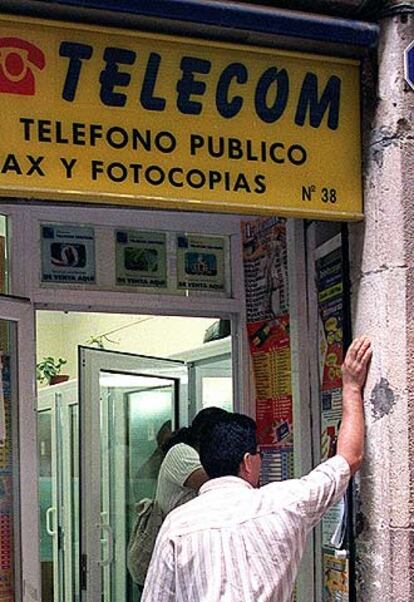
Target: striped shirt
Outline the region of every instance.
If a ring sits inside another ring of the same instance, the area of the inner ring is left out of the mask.
[[[337,455],[319,466],[303,478],[274,483],[256,489],[240,478],[230,476],[210,480],[202,486],[198,497],[173,511],[166,519],[159,533],[145,584],[142,602],[288,602],[291,598],[299,563],[303,554],[308,533],[319,521],[327,510],[343,496],[350,478],[350,468],[345,459]]]

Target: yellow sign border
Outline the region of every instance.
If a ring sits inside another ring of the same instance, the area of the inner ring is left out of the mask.
[[[332,221],[358,221],[364,218],[363,212],[342,211],[319,208],[315,210],[307,208],[302,209],[295,207],[280,207],[266,204],[261,200],[260,206],[234,202],[229,206],[211,196],[207,201],[189,197],[183,198],[171,195],[123,194],[108,192],[86,192],[78,190],[56,189],[21,186],[0,186],[0,197],[14,197],[28,200],[84,203],[103,205],[126,206],[145,209],[176,209],[180,210],[253,215],[278,215],[286,217],[295,217],[317,219],[328,219]],[[207,40],[199,37],[186,37],[155,32],[148,32],[137,29],[103,25],[70,22],[62,20],[51,20],[33,17],[24,17],[18,24],[44,26],[51,29],[60,28],[71,31],[78,30],[101,34],[105,33],[127,38],[144,38],[148,40],[160,39],[169,42],[176,42],[197,47],[201,45],[215,48],[268,55],[274,55],[297,58],[306,59],[316,62],[359,66],[361,61],[354,59],[322,55],[263,46],[235,43],[228,41]],[[0,22],[16,23],[15,18],[10,15],[0,15]]]

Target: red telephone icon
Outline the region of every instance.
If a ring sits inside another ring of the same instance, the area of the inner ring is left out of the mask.
[[[39,48],[25,40],[15,37],[0,38],[0,93],[5,93],[25,95],[35,95],[35,77],[31,67],[33,66],[41,70],[45,67],[45,55]]]

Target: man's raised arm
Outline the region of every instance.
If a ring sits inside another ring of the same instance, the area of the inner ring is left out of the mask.
[[[345,458],[350,466],[352,475],[358,470],[362,462],[364,453],[364,414],[362,394],[372,353],[370,341],[365,335],[354,340],[348,349],[342,368],[343,386],[343,409],[342,420],[338,436],[337,453]]]

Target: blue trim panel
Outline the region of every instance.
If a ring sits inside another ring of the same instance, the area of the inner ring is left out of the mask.
[[[379,30],[377,25],[365,22],[292,11],[210,0],[55,0],[46,2],[49,8],[56,4],[111,11],[119,13],[126,13],[148,17],[201,24],[294,38],[366,48],[373,48],[377,45]]]

